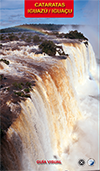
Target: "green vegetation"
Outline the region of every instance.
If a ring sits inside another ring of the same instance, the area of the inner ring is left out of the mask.
[[[1,74],[0,76],[0,80],[1,82],[3,78],[3,74]]]
[[[59,34],[58,32],[53,32],[50,34],[52,34],[59,38],[63,38],[74,39],[84,40],[88,40],[82,33],[77,31],[78,30],[73,30],[75,31],[68,31],[70,32],[65,34],[63,33]]]
[[[56,45],[53,43],[55,42],[53,42],[49,40],[49,41],[46,40],[42,42],[40,46],[39,44],[39,48],[43,50],[41,51],[44,52],[49,55],[52,56],[53,54],[53,57],[56,53]]]
[[[39,29],[49,30],[53,31],[51,30],[58,30],[63,26],[61,25],[57,24],[59,25],[53,24],[31,24],[29,25]]]
[[[24,88],[21,86],[24,86],[24,83],[21,82],[21,83],[14,82],[12,85],[16,88],[20,89]]]
[[[9,35],[1,34],[0,36],[0,40],[5,40],[7,41],[18,40],[20,39],[26,41],[28,43],[32,42],[32,39],[33,39],[33,42],[36,43],[40,42],[41,40],[38,35],[34,35],[33,38],[32,37],[32,33],[33,35],[34,33],[30,32],[30,28],[31,30],[33,27],[33,30],[37,30],[37,34],[43,34],[39,32],[43,30],[45,30],[43,31],[49,35],[55,35],[57,37],[61,38],[78,39],[81,41],[82,40],[88,40],[82,33],[77,31],[78,30],[70,31],[69,33],[63,34],[65,33],[59,34],[59,30],[62,26],[63,25],[49,24],[22,24],[24,25],[20,25],[16,27],[17,26],[13,27],[4,29],[1,29],[1,33],[7,33],[8,31]],[[73,30],[74,28],[78,28],[78,25],[72,25]],[[20,33],[23,32],[28,32],[29,30],[30,33]],[[14,32],[20,32],[15,34],[14,33]],[[47,30],[51,32],[46,32]],[[67,24],[66,28],[68,26]],[[27,35],[28,34],[30,35]]]
[[[85,40],[89,40],[85,37],[84,36],[80,31],[79,33],[76,29],[75,31],[70,31],[70,32],[65,34],[64,36],[65,38],[74,39],[79,39],[82,40],[80,39]]]
[[[44,52],[49,55],[51,56],[55,56],[55,55],[57,51],[60,56],[62,55],[67,56],[69,55],[67,53],[66,55],[63,49],[62,46],[56,46],[53,41],[50,41],[46,40],[42,42],[40,46],[39,44],[39,48],[43,50],[41,51]]]
[[[20,91],[22,92],[14,92],[14,94],[19,96],[22,97],[30,97],[30,94],[24,94],[24,92]]]
[[[25,84],[22,82],[20,83],[14,82],[12,85],[17,88],[21,89],[23,88],[21,87],[26,85],[27,87],[31,88],[31,83],[30,82],[26,82]]]
[[[0,59],[0,62],[4,62],[5,64],[9,65],[9,61],[5,59]]]
[[[22,89],[22,86],[20,82],[18,85],[19,90],[20,89]]]
[[[88,47],[88,41],[87,41],[83,43],[86,45],[84,46]]]
[[[56,50],[59,54],[60,55],[66,55],[62,47],[63,46],[56,46]],[[57,49],[58,49],[58,50],[57,51]]]
[[[23,97],[30,98],[30,94],[27,94]]]
[[[0,49],[2,49],[2,44],[0,44]]]
[[[34,35],[32,39],[32,35],[30,33],[26,39],[25,40],[25,35],[23,33],[22,36],[20,38],[28,43],[32,42],[33,40],[34,43],[38,43],[40,40],[39,36],[38,35]]]
[[[33,41],[34,43],[38,43],[40,40],[39,36],[38,35],[34,35],[33,37]]]
[[[30,43],[31,41],[31,35],[29,35],[26,40],[26,42]]]
[[[0,40],[4,40],[5,38],[5,37],[2,33],[0,36]]]
[[[30,87],[31,89],[31,83],[30,82],[26,82],[26,86]]]
[[[7,90],[8,92],[10,89],[10,87],[8,87]]]
[[[15,33],[11,33],[11,35],[10,33],[8,38],[10,41],[19,40],[19,38],[15,35],[13,34]]]
[[[13,93],[19,96],[24,97],[24,93],[19,91],[20,92],[15,92]]]
[[[19,83],[23,86],[24,86],[24,83],[23,82]]]
[[[52,30],[51,31],[55,30],[59,30],[63,25],[59,25],[58,23],[58,25],[52,24],[22,24],[24,25],[20,25],[16,27],[12,27],[3,29],[1,29],[1,33],[14,32],[21,32],[30,30],[29,27],[35,29]]]
[[[26,94],[30,92],[31,88],[31,83],[30,82],[22,83],[24,82],[19,83],[15,82],[12,84],[14,87],[13,86],[14,94],[20,97],[27,97],[25,98],[30,97],[30,94]],[[15,91],[19,89],[20,89],[22,90],[20,91]]]
[[[23,29],[18,28],[14,27],[10,27],[10,28],[1,29],[1,31],[0,29],[1,33],[5,33],[14,32],[23,31]]]
[[[25,40],[25,34],[23,33],[20,38],[23,40]]]
[[[13,85],[14,86],[17,88],[18,86],[17,82],[14,82]]]
[[[28,88],[26,88],[23,90],[27,93],[31,92],[30,91],[30,89]]]
[[[22,92],[15,92],[13,93],[19,96],[22,96],[23,98],[24,93]]]
[[[63,38],[64,36],[64,34],[58,34],[57,37],[59,38]]]

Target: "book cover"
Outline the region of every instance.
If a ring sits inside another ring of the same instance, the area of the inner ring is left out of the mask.
[[[36,0],[38,1],[30,0],[1,0],[0,3],[0,72],[0,150],[1,154],[0,156],[1,166],[0,170],[5,171],[57,171],[100,171],[99,154],[100,116],[99,101],[100,94],[99,89],[100,77],[99,72],[100,60],[99,56],[100,50],[99,30],[100,26],[99,20],[100,0],[49,0]]]

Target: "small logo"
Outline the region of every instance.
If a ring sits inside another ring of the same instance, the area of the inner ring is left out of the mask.
[[[82,159],[81,158],[78,162],[79,165],[83,166],[85,163],[86,162]]]
[[[87,162],[89,166],[93,166],[95,162],[95,160],[91,158],[87,161]]]

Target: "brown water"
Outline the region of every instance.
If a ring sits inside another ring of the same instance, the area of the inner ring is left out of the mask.
[[[6,132],[1,141],[1,150],[2,158],[1,156],[2,168],[4,170],[11,170],[50,171],[62,171],[66,170],[71,171],[82,170],[78,164],[78,160],[81,158],[87,161],[90,158],[94,158],[96,162],[92,169],[98,169],[98,100],[91,97],[98,94],[97,66],[94,53],[90,44],[87,49],[84,43],[64,42],[62,46],[65,52],[69,54],[69,57],[65,59],[53,57],[49,57],[48,55],[41,54],[37,55],[28,51],[33,48],[33,47],[24,46],[17,50],[14,51],[10,50],[9,51],[3,50],[1,57],[10,61],[10,65],[7,65],[2,62],[0,63],[1,71],[0,71],[7,79],[2,81],[3,86],[1,94],[3,107],[2,120],[2,127]],[[32,83],[32,88],[30,92],[30,98],[16,97],[13,93],[13,88],[12,83],[16,81],[25,83],[28,81]],[[36,160],[60,160],[62,164],[37,164]],[[85,164],[84,169],[90,169],[90,166],[86,165]],[[11,87],[9,91],[6,90],[7,87]],[[34,46],[37,50],[39,46]],[[95,79],[89,79],[90,76]],[[8,113],[5,110],[7,107]]]

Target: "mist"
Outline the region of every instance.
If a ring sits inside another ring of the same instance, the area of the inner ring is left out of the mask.
[[[99,21],[99,9],[100,5],[99,0],[88,0],[85,6],[81,10],[81,14],[79,14],[84,16],[84,19],[81,19],[81,22],[79,17],[77,24],[73,19],[73,23],[71,25],[67,25],[63,26],[60,30],[60,32],[67,33],[72,30],[77,30],[81,32],[86,37],[87,37],[92,46],[95,53],[96,59],[99,60],[99,26],[100,28]],[[74,18],[75,20],[76,18],[75,14],[74,13]],[[72,25],[73,24],[75,25]]]
[[[67,26],[64,26],[58,31],[62,33],[67,33],[72,30],[75,31],[73,30],[77,30],[82,33],[83,33],[84,36],[87,37],[92,46],[95,53],[96,58],[98,61],[99,57],[99,53],[98,55],[99,48],[99,44],[98,41],[99,43],[98,32],[98,27],[97,26],[79,25],[74,26],[72,25],[68,26],[70,25],[65,25]]]

